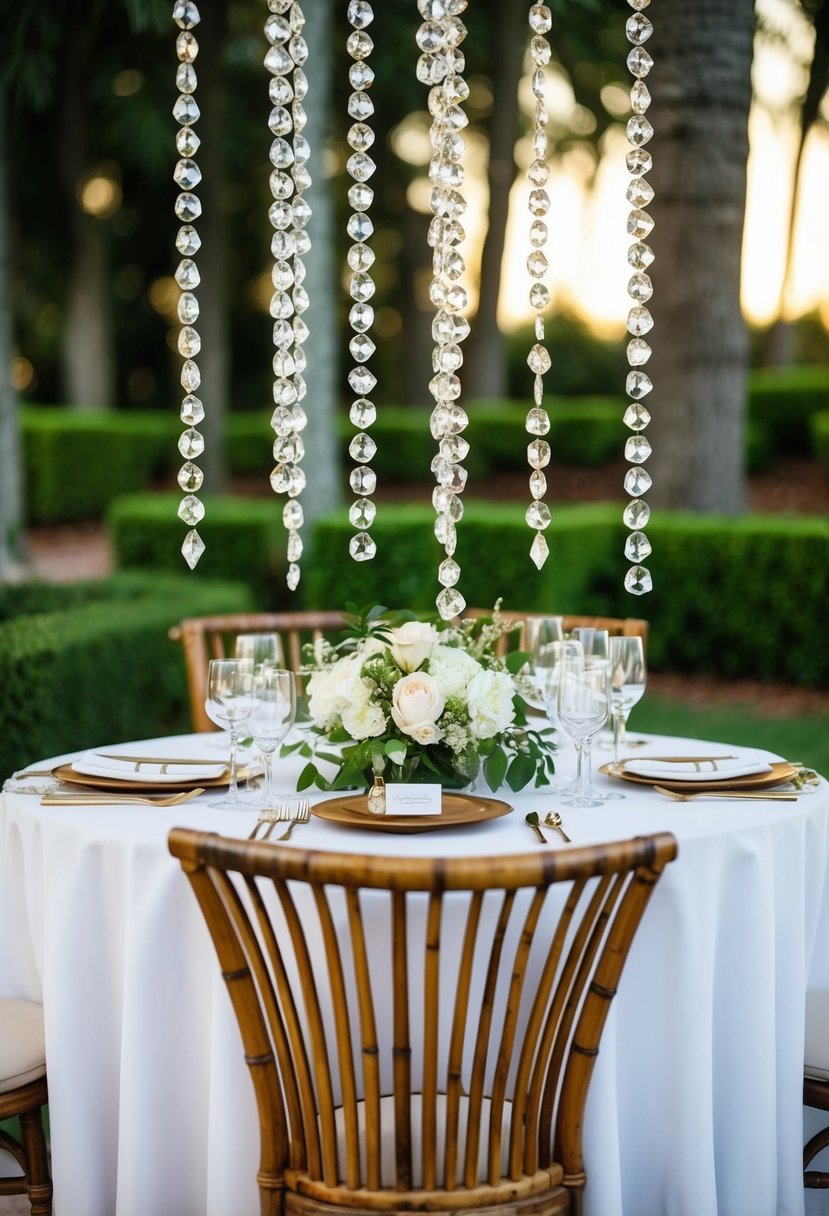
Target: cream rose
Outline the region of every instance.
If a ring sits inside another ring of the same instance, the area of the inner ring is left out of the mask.
[[[350,693],[354,678],[359,676],[361,661],[357,656],[347,656],[340,659],[328,669],[314,673],[309,679],[307,688],[309,711],[314,723],[325,729],[330,728],[343,711],[351,702]]]
[[[392,657],[401,669],[408,672],[415,672],[431,654],[437,635],[433,626],[422,622],[409,621],[391,632],[389,643]]]
[[[437,743],[442,736],[437,721],[444,709],[445,701],[435,680],[427,674],[418,672],[403,677],[394,687],[391,714],[396,725],[401,732],[424,744]]]
[[[488,739],[501,733],[514,721],[513,688],[512,679],[507,673],[489,670],[483,670],[470,681],[467,691],[467,699],[470,718],[470,733],[478,739]]]

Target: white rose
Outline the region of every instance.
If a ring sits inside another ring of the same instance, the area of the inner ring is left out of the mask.
[[[429,673],[436,681],[445,700],[462,693],[471,679],[483,670],[478,662],[465,651],[456,647],[450,647],[438,643],[433,648],[429,661]]]
[[[444,709],[445,701],[434,679],[424,672],[404,676],[395,686],[393,693],[391,715],[399,730],[420,742],[434,743],[439,741],[441,734],[437,721]]]
[[[344,728],[354,740],[360,740],[381,735],[386,727],[386,720],[381,708],[367,701],[352,705],[342,711],[342,720]]]
[[[479,739],[488,739],[501,733],[514,721],[513,688],[512,678],[506,673],[488,670],[483,670],[470,681],[467,691],[467,700],[470,717],[470,730],[473,736]]]
[[[356,656],[347,656],[340,659],[329,668],[315,673],[309,679],[307,688],[309,711],[314,723],[324,729],[329,729],[351,702],[349,696],[349,684],[353,683],[353,676],[358,675],[361,662]]]
[[[432,625],[420,622],[410,621],[392,631],[389,642],[392,656],[394,660],[402,670],[409,672],[416,671],[430,655],[437,636],[436,631]]]

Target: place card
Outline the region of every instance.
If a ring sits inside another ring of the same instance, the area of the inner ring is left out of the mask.
[[[441,797],[442,789],[439,784],[395,783],[386,783],[385,789],[386,797],[386,815],[413,816],[440,815],[442,808]]]

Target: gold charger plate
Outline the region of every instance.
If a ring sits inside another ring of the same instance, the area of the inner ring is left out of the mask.
[[[367,797],[364,795],[334,798],[314,805],[311,809],[312,814],[342,826],[371,829],[399,833],[412,833],[481,823],[504,815],[512,811],[512,806],[500,800],[472,795],[443,794],[441,815],[423,816],[374,816],[367,811]]]
[[[611,762],[600,767],[599,772],[612,778],[649,786],[658,785],[677,793],[737,791],[756,789],[760,790],[786,783],[796,775],[798,769],[786,762],[771,762],[771,772],[746,775],[739,777],[716,779],[709,781],[693,781],[671,780],[667,776],[649,777],[622,771]]]
[[[211,788],[227,786],[230,780],[227,772],[216,778],[204,779],[194,778],[161,782],[126,780],[79,773],[73,768],[71,762],[59,766],[52,770],[52,776],[66,783],[87,787],[124,792],[168,791],[172,793],[197,788]],[[238,772],[238,779],[240,783],[248,779],[248,769],[240,768]]]

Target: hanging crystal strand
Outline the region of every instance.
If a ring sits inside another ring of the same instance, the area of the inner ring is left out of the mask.
[[[353,302],[348,316],[353,335],[348,346],[355,365],[349,373],[348,382],[356,397],[351,406],[350,421],[358,430],[349,444],[349,454],[355,463],[349,478],[351,489],[358,496],[349,509],[349,522],[358,530],[349,542],[350,556],[357,561],[371,560],[376,554],[376,544],[368,531],[376,516],[376,506],[371,497],[376,487],[376,474],[369,464],[376,452],[376,443],[366,431],[376,420],[376,406],[370,398],[377,380],[366,364],[376,349],[369,332],[374,320],[374,309],[370,302],[375,292],[375,284],[369,273],[376,256],[367,243],[374,229],[369,213],[375,191],[367,184],[376,167],[368,152],[374,142],[374,132],[366,121],[374,113],[374,106],[367,92],[374,80],[374,73],[368,62],[374,44],[366,31],[374,16],[372,5],[365,0],[349,0],[346,17],[353,28],[347,40],[347,50],[353,61],[349,70],[349,80],[353,90],[348,100],[348,112],[353,121],[347,137],[352,152],[345,166],[354,183],[347,193],[352,212],[346,229],[352,241],[347,257],[350,269],[349,292]]]
[[[635,12],[626,22],[626,37],[634,45],[627,58],[627,65],[634,79],[630,94],[633,113],[627,124],[627,136],[632,148],[625,158],[631,177],[627,190],[627,199],[633,207],[628,216],[627,231],[634,241],[628,252],[628,261],[634,272],[628,282],[628,293],[634,303],[628,314],[627,329],[632,336],[626,349],[630,368],[626,380],[626,392],[631,399],[624,415],[624,421],[633,434],[625,443],[625,458],[631,463],[624,480],[624,488],[631,498],[624,511],[624,523],[631,531],[625,543],[625,556],[634,563],[625,576],[625,587],[631,594],[640,595],[653,589],[650,570],[640,564],[651,554],[651,545],[643,530],[650,518],[650,506],[641,498],[651,487],[652,479],[643,466],[651,453],[651,444],[643,433],[652,418],[642,401],[652,390],[652,381],[643,369],[652,352],[645,336],[653,326],[652,315],[646,306],[652,295],[652,283],[647,271],[654,259],[653,251],[645,241],[654,226],[652,217],[644,209],[654,196],[653,188],[644,176],[652,167],[652,157],[645,147],[652,137],[654,129],[645,115],[652,99],[644,80],[653,65],[653,59],[643,45],[651,36],[654,27],[641,11],[650,4],[650,0],[627,0]]]
[[[268,214],[274,230],[271,247],[273,257],[271,315],[274,319],[273,395],[275,406],[271,421],[276,438],[272,449],[276,465],[269,478],[274,492],[288,496],[281,515],[287,532],[288,588],[295,591],[300,579],[299,561],[303,548],[300,532],[304,519],[299,498],[307,482],[301,464],[305,451],[301,434],[308,422],[300,403],[306,395],[304,346],[309,330],[302,316],[308,307],[303,257],[311,246],[306,227],[312,211],[303,195],[312,182],[307,167],[310,151],[302,131],[307,120],[302,103],[308,88],[303,67],[309,52],[301,32],[306,21],[299,4],[289,0],[267,0],[271,14],[265,24],[265,34],[270,46],[263,62],[273,77],[268,88],[272,106],[268,124],[272,134],[270,187],[274,200]]]
[[[467,0],[418,0],[418,8],[424,20],[416,35],[421,54],[416,68],[419,81],[431,86],[427,105],[432,119],[430,134],[433,154],[429,169],[432,219],[428,239],[433,251],[433,275],[429,296],[436,309],[432,327],[434,375],[428,386],[436,402],[430,421],[431,433],[440,446],[431,466],[437,482],[432,496],[436,513],[435,534],[446,552],[437,576],[443,589],[435,600],[442,619],[449,620],[464,610],[466,601],[456,586],[461,571],[453,556],[456,546],[456,525],[464,513],[460,496],[468,476],[461,462],[470,448],[462,434],[469,421],[458,401],[462,387],[457,373],[463,361],[460,343],[469,335],[470,324],[461,314],[468,304],[467,290],[459,282],[466,265],[458,247],[466,237],[461,221],[468,205],[461,191],[465,175],[461,163],[466,146],[460,133],[469,121],[461,107],[470,92],[462,75],[466,63],[459,47],[467,32],[459,16],[467,7]]]
[[[196,428],[205,416],[201,400],[194,395],[200,384],[200,372],[195,360],[201,346],[200,336],[193,326],[199,315],[199,306],[195,293],[200,281],[200,275],[193,257],[200,248],[201,240],[192,224],[201,214],[201,202],[193,192],[201,180],[201,172],[194,158],[201,142],[192,127],[201,114],[194,96],[197,80],[193,65],[198,53],[198,42],[191,31],[200,21],[199,9],[191,0],[178,0],[173,9],[173,19],[180,30],[176,42],[176,52],[179,63],[175,78],[179,94],[172,114],[181,127],[175,139],[179,156],[174,172],[174,180],[181,191],[176,199],[175,214],[182,223],[176,238],[176,246],[181,258],[174,277],[182,292],[178,302],[178,317],[181,324],[177,347],[184,360],[181,372],[181,384],[185,391],[180,410],[180,418],[187,428],[179,438],[178,449],[185,461],[178,474],[178,484],[185,494],[178,507],[178,517],[191,527],[182,544],[181,552],[190,568],[194,569],[206,547],[195,527],[204,517],[205,507],[196,494],[203,482],[203,471],[193,462],[204,450],[204,438]]]
[[[529,11],[529,23],[532,34],[530,49],[533,62],[532,88],[535,99],[535,109],[532,143],[533,158],[527,171],[531,188],[528,203],[531,219],[529,233],[531,249],[527,259],[527,269],[533,281],[528,300],[535,311],[534,332],[535,341],[526,360],[534,375],[533,404],[526,417],[526,430],[532,438],[527,447],[528,462],[532,470],[529,480],[532,501],[525,514],[526,523],[536,531],[529,553],[539,571],[548,557],[549,550],[543,531],[552,522],[549,508],[542,500],[548,486],[543,470],[550,461],[550,445],[543,437],[550,431],[550,420],[543,406],[544,396],[543,377],[552,364],[546,345],[543,312],[550,302],[549,288],[542,281],[548,269],[548,260],[544,250],[549,230],[543,218],[550,208],[550,196],[545,188],[550,172],[546,159],[548,114],[545,103],[546,80],[544,68],[551,58],[550,44],[544,36],[551,29],[551,9],[545,4],[533,4]]]

